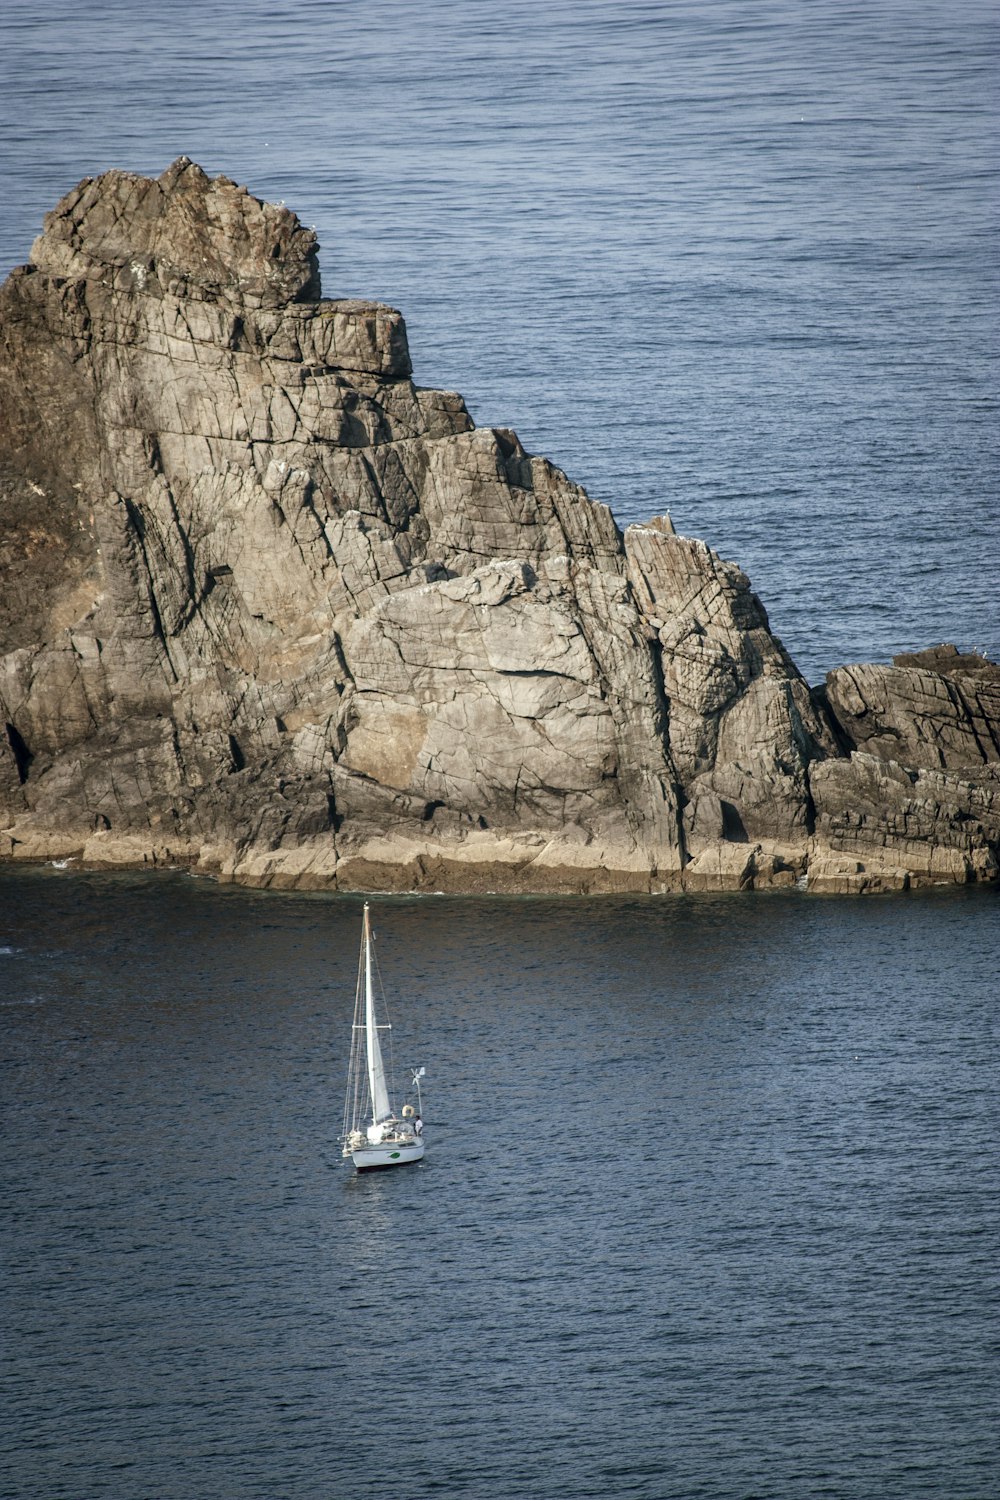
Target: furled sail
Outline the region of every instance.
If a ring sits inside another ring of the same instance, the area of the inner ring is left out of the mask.
[[[371,937],[367,905],[365,911],[365,979],[367,1068],[374,1123],[378,1125],[392,1115],[375,1014],[372,978]]]

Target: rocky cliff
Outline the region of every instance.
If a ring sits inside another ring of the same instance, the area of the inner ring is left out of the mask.
[[[811,694],[739,569],[660,519],[619,533],[611,514],[506,430],[475,428],[459,395],[415,386],[402,317],[385,305],[321,298],[315,237],[291,214],[180,158],[156,181],[116,171],[82,183],[49,215],[29,259],[0,289],[0,717],[0,855],[17,858],[76,857],[95,864],[183,863],[242,883],[355,888],[572,891],[746,888],[807,881],[816,890],[898,889],[914,882],[996,879],[1000,836],[1000,668],[945,647],[885,666],[846,666]]]

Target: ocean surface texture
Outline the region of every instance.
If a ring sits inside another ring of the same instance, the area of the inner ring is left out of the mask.
[[[362,902],[241,892],[191,880],[0,868],[0,1340],[0,1498],[41,1500],[996,1500],[999,1470],[998,895],[964,889],[858,901],[787,895],[587,900],[390,899],[374,904],[399,1064],[426,1064],[427,1159],[397,1173],[356,1178],[337,1153]],[[477,422],[511,426],[628,522],[663,512],[744,566],[806,675],[947,640],[1000,657],[996,385],[998,340],[996,6],[977,0],[848,1],[524,0],[214,0],[6,0],[0,12],[0,276],[25,259],[44,213],[82,177],[116,166],[158,174],[180,153],[296,209],[320,234],[325,292],[380,297],[405,311],[419,382],[461,390]]]
[[[25,258],[45,212],[82,177],[116,165],[157,175],[180,153],[292,207],[319,232],[326,294],[376,296],[404,310],[420,383],[460,389],[478,423],[514,426],[528,449],[551,457],[626,523],[670,509],[680,532],[701,537],[748,570],[777,631],[811,681],[845,662],[875,660],[947,640],[1000,657],[997,371],[999,335],[997,10],[993,0],[763,0],[504,0],[214,0],[150,6],[135,0],[5,0],[0,19],[0,275]]]
[[[183,876],[109,876],[0,870],[5,1349],[0,1375],[0,1495],[31,1500],[619,1500],[993,1500],[1000,1463],[997,1399],[1000,1047],[996,1018],[997,895],[983,889],[864,901],[782,896],[546,900],[376,899],[374,913],[398,1064],[424,1063],[427,1155],[420,1165],[359,1178],[337,1153],[360,932],[361,897],[284,897],[212,887]]]

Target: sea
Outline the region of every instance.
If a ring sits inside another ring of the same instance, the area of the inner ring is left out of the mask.
[[[999,901],[994,890],[948,889],[856,901],[791,893],[640,898],[373,897],[400,1081],[424,1064],[425,1160],[387,1174],[357,1176],[338,1154],[362,897],[241,892],[177,872],[106,874],[68,868],[0,868],[0,1341],[0,1498],[27,1500],[995,1500],[1000,1493]],[[993,0],[549,0],[213,0],[4,0],[0,29],[0,276],[26,260],[45,213],[79,180],[115,166],[157,175],[181,153],[293,209],[318,232],[325,294],[379,298],[404,311],[418,383],[462,391],[478,424],[510,427],[629,524],[663,513],[746,569],[776,631],[812,684],[834,667],[947,642],[1000,659],[997,375],[1000,340],[998,9]]]
[[[426,1155],[419,1165],[357,1175],[338,1150],[363,896],[273,896],[172,875],[0,869],[4,1171],[1,1495],[19,1500],[383,1500],[571,1500],[640,1497],[644,1500],[993,1500],[1000,1475],[997,1119],[999,1083],[997,894],[976,889],[867,900],[775,895],[578,899],[372,898],[378,960],[392,1015],[397,1084],[422,1065]]]

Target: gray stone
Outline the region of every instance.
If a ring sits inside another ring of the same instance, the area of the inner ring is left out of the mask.
[[[811,695],[741,571],[661,518],[621,535],[610,513],[506,429],[476,429],[459,395],[415,386],[402,316],[374,302],[321,298],[315,238],[292,214],[181,158],[156,181],[117,171],[82,182],[48,217],[30,258],[0,291],[0,858],[74,857],[96,865],[185,863],[220,879],[280,887],[574,891],[780,888],[806,876],[814,890],[890,890],[921,881],[997,878],[999,669],[951,649],[832,674],[823,693]]]

